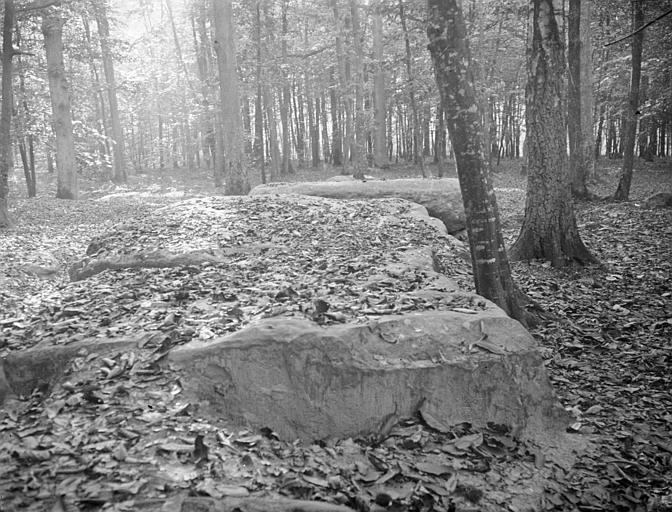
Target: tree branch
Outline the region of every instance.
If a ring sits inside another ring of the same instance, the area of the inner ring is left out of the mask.
[[[672,14],[672,9],[668,10],[654,19],[646,23],[640,27],[629,34],[611,42],[604,44],[605,48],[606,47],[613,45],[623,41],[635,35],[656,22],[668,15]]]

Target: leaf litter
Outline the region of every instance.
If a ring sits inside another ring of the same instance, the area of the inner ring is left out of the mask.
[[[329,269],[338,276],[316,294],[300,288],[289,273],[236,288],[217,286],[216,270],[196,286],[179,269],[146,269],[110,273],[68,285],[63,266],[78,257],[92,238],[109,230],[119,220],[147,216],[162,204],[138,204],[137,199],[121,198],[106,203],[109,214],[87,203],[57,203],[63,216],[50,223],[52,211],[42,203],[21,204],[29,216],[20,234],[2,235],[4,264],[11,286],[2,286],[0,324],[5,351],[42,343],[139,333],[137,346],[109,359],[85,353],[72,362],[69,380],[54,389],[11,403],[0,415],[0,495],[11,497],[2,507],[35,510],[101,509],[105,510],[158,509],[168,496],[240,497],[266,491],[297,498],[343,503],[357,510],[523,510],[530,506],[529,485],[545,485],[540,510],[669,510],[671,477],[670,332],[672,328],[669,280],[670,212],[638,209],[637,205],[590,203],[578,209],[584,239],[606,265],[576,273],[552,271],[543,263],[513,266],[519,284],[562,320],[535,329],[556,388],[566,406],[575,416],[574,431],[594,440],[593,446],[571,470],[545,459],[542,451],[515,441],[501,425],[478,433],[467,426],[436,425],[429,416],[394,421],[384,439],[347,439],[310,444],[280,442],[271,431],[232,431],[191,414],[191,405],[180,402],[180,379],[155,364],[165,348],[197,337],[205,339],[239,328],[260,313],[257,298],[266,297],[269,305],[262,311],[293,315],[304,311],[287,307],[286,301],[299,301],[325,323],[344,320],[325,316],[330,312],[342,313],[347,320],[402,310],[390,298],[346,312],[349,297],[332,299],[327,291],[347,289],[354,298],[367,290],[348,288],[348,274],[360,281],[374,261],[361,258],[352,268],[335,273],[326,254],[309,269],[317,273]],[[27,239],[52,267],[60,262],[60,270],[47,277],[17,267],[27,250]],[[306,211],[283,226],[276,243],[309,239],[317,230],[301,238]],[[437,257],[459,282],[468,283],[469,275],[451,254]],[[372,281],[378,298],[383,290],[393,295],[395,280],[377,276]],[[218,306],[230,303],[223,328],[212,322],[214,298]],[[241,272],[250,277],[267,270],[261,257]],[[473,303],[448,306],[473,310]],[[417,275],[402,284],[409,290]],[[202,318],[193,325],[184,318]]]

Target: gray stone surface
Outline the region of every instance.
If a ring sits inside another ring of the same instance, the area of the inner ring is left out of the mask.
[[[519,323],[488,302],[486,310],[430,312],[385,317],[362,324],[351,324],[324,328],[307,321],[291,319],[268,320],[207,344],[195,341],[173,350],[169,356],[170,366],[182,372],[186,397],[213,413],[239,426],[269,427],[286,439],[301,438],[307,440],[379,432],[389,415],[408,418],[419,411],[446,426],[468,421],[477,427],[492,422],[510,426],[517,435],[541,441],[567,427],[567,415],[557,401],[533,338]]]
[[[289,183],[274,183],[266,185],[260,185],[251,190],[250,195],[284,194],[298,194],[338,199],[364,199],[397,197],[421,204],[427,209],[429,215],[442,221],[449,233],[456,233],[465,229],[466,223],[459,184],[457,179],[451,178],[441,179],[411,179],[373,180],[361,181],[357,180]]]

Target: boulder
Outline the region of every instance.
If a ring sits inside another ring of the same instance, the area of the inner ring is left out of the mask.
[[[230,335],[209,342],[193,341],[172,351],[168,358],[170,366],[181,373],[186,398],[234,425],[258,428],[269,427],[282,438],[311,440],[362,434],[383,434],[391,418],[404,418],[420,413],[430,425],[438,427],[466,422],[481,428],[491,423],[508,425],[517,436],[543,442],[553,432],[564,430],[568,423],[566,414],[558,402],[547,377],[541,356],[531,335],[516,321],[489,302],[483,312],[459,308],[455,311],[413,313],[384,317],[364,323],[321,327],[309,321],[296,319],[275,319],[263,321]]]
[[[266,185],[260,185],[251,190],[250,195],[284,194],[298,194],[338,199],[364,199],[397,197],[420,204],[426,208],[430,216],[440,219],[444,224],[448,232],[452,234],[465,230],[466,222],[458,179],[413,179],[371,180],[363,181],[357,180],[291,183],[274,183]]]

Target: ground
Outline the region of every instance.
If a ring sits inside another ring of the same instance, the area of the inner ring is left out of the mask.
[[[213,428],[194,429],[186,413],[170,400],[173,383],[148,357],[146,369],[133,375],[134,386],[84,390],[76,394],[63,390],[44,401],[37,395],[0,413],[0,508],[21,508],[63,510],[71,505],[66,498],[77,490],[80,506],[124,509],[142,489],[152,489],[145,498],[154,498],[158,489],[182,490],[206,496],[241,496],[255,489],[273,489],[295,498],[326,499],[366,511],[364,485],[406,479],[394,495],[369,491],[379,510],[429,510],[454,500],[460,510],[489,509],[480,501],[479,480],[441,478],[451,471],[431,458],[438,453],[452,453],[475,475],[485,463],[492,486],[500,487],[502,509],[522,510],[514,498],[534,470],[545,464],[525,447],[511,445],[501,433],[455,430],[442,436],[413,421],[395,426],[391,440],[375,448],[353,440],[333,446],[287,445],[255,433],[239,433],[213,442],[220,432]],[[556,390],[576,419],[571,429],[594,442],[570,473],[556,467],[543,469],[551,475],[542,505],[547,510],[672,510],[672,378],[670,374],[672,341],[672,209],[643,209],[643,199],[655,192],[672,190],[672,167],[669,162],[637,163],[630,202],[595,201],[576,205],[582,239],[603,265],[557,272],[544,261],[513,264],[516,282],[559,320],[534,329]],[[92,182],[84,183],[82,202],[53,200],[53,183],[44,183],[39,199],[14,199],[10,206],[18,225],[0,236],[0,350],[3,354],[47,337],[57,339],[75,332],[84,338],[92,325],[74,329],[69,314],[87,308],[90,291],[83,281],[79,296],[71,294],[56,326],[52,325],[53,311],[62,307],[62,278],[56,268],[81,256],[92,238],[119,223],[144,216],[158,206],[193,195],[215,193],[206,174],[176,172],[135,176],[126,191]],[[506,162],[493,174],[507,242],[514,241],[524,211],[525,179],[518,174],[518,163]],[[598,167],[600,181],[592,184],[591,191],[603,197],[615,190],[620,161],[603,160]],[[126,404],[127,411],[142,411],[136,424],[122,425],[109,404]],[[322,179],[335,175],[333,168],[288,175],[285,181]],[[368,172],[387,178],[417,176],[415,168],[398,166],[388,170]],[[160,472],[138,453],[138,447],[161,454]],[[81,407],[76,426],[62,411],[75,406]],[[94,200],[112,192],[129,192],[127,197],[111,201]],[[81,358],[81,372],[100,373],[87,358]],[[248,484],[222,486],[216,474]],[[225,464],[235,454],[242,455],[235,468]],[[388,464],[391,451],[402,453],[394,465]],[[205,432],[205,450],[199,442],[193,432]],[[194,478],[205,466],[213,478]],[[165,440],[165,424],[170,424],[174,437]],[[108,361],[108,373],[123,361]],[[17,431],[22,448],[12,448]],[[28,251],[35,257],[27,263],[23,257]],[[51,488],[43,488],[44,482],[59,482]],[[461,284],[471,286],[467,274]],[[333,465],[343,465],[335,475]]]

